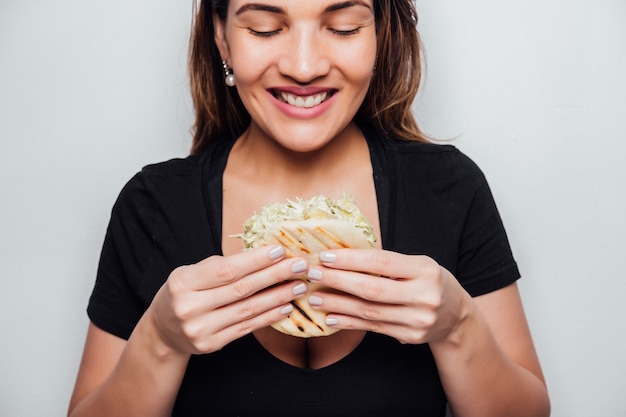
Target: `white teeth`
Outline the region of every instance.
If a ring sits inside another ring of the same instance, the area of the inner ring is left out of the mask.
[[[328,93],[326,92],[316,95],[304,97],[300,96],[296,96],[285,92],[280,92],[279,97],[285,102],[293,106],[301,108],[310,108],[320,104],[327,99]]]

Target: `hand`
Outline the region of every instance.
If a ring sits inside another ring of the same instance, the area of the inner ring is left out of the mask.
[[[316,308],[328,311],[327,324],[344,329],[356,329],[373,331],[391,336],[403,343],[417,344],[443,340],[454,330],[467,314],[471,299],[452,274],[429,257],[407,255],[375,249],[371,250],[342,249],[322,253],[320,257],[323,266],[311,268],[307,274],[310,279],[340,292],[316,292],[310,296],[309,303]]]
[[[166,282],[158,292],[148,310],[152,325],[161,341],[176,352],[192,354],[209,353],[220,349],[228,343],[253,331],[279,321],[292,311],[291,301],[306,292],[306,284],[300,280],[284,282],[305,271],[309,266],[300,258],[284,259],[284,248],[272,245],[227,257],[213,256],[193,265],[180,267],[173,271]]]

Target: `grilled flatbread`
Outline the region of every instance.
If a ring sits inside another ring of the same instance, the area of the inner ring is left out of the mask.
[[[287,257],[304,257],[310,265],[320,265],[319,253],[324,250],[344,248],[372,248],[376,239],[371,225],[362,214],[351,197],[346,195],[341,200],[333,200],[323,196],[316,196],[309,200],[289,200],[285,203],[277,203],[264,207],[260,214],[256,214],[244,223],[244,234],[238,235],[244,239],[244,250],[267,245],[278,244],[284,247]],[[271,326],[282,333],[303,338],[325,336],[335,333],[337,329],[325,325],[326,312],[312,309],[307,300],[310,294],[322,287],[314,282],[308,282],[308,292],[292,302],[295,310],[287,317]],[[307,280],[304,274],[300,279]]]

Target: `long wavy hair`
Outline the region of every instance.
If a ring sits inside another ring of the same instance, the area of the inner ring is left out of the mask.
[[[412,112],[411,107],[420,85],[422,72],[421,61],[421,44],[417,28],[417,15],[413,0],[374,0],[377,40],[377,63],[368,92],[355,117],[355,121],[368,124],[390,138],[423,142],[430,141],[420,130]],[[236,89],[227,87],[224,82],[224,72],[219,51],[214,40],[214,28],[212,14],[214,10],[220,19],[225,20],[227,15],[228,0],[201,0],[194,4],[194,18],[190,41],[189,58],[189,71],[191,92],[195,110],[191,154],[199,153],[214,141],[225,136],[239,136],[250,124],[250,116],[239,97]]]

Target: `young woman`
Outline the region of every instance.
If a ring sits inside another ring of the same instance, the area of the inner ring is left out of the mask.
[[[216,0],[200,2],[192,35],[189,72],[197,115],[192,156],[144,168],[126,185],[114,207],[88,312],[91,320],[82,361],[68,412],[72,416],[377,416],[443,416],[448,405],[455,416],[548,416],[549,400],[516,285],[519,274],[487,183],[478,168],[454,147],[431,144],[419,131],[409,109],[420,82],[419,44],[414,6],[410,0]],[[311,267],[301,258],[285,258],[284,249],[276,245],[242,253],[240,240],[228,237],[241,232],[245,220],[265,204],[321,194],[337,198],[351,193],[380,238],[373,250],[337,250],[321,254],[322,266]],[[285,335],[268,327],[292,311],[290,302],[306,291],[306,283],[291,278],[302,273],[336,291],[315,293],[310,303],[329,312],[326,323],[342,330],[330,336],[306,339]]]

